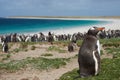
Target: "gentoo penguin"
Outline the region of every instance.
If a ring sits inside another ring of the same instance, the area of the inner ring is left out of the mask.
[[[74,43],[72,42],[71,41],[68,45],[68,50],[69,52],[73,52],[74,50]]]
[[[48,34],[48,43],[49,41],[52,45],[54,40],[52,35],[50,31]]]
[[[3,41],[2,46],[2,51],[6,53],[8,52],[8,43],[5,41]]]
[[[99,46],[99,41],[97,37],[97,34],[98,32],[103,30],[104,29],[106,28],[102,27],[100,28],[96,27],[92,27],[94,28],[90,28],[87,33],[85,37],[84,38],[83,42],[80,48],[78,56],[79,70],[80,77],[86,77],[93,76],[98,74],[100,70],[100,46],[99,48],[100,44]]]

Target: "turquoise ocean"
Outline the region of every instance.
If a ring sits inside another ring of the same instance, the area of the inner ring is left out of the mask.
[[[83,27],[91,25],[102,24],[108,23],[107,22],[107,21],[91,20],[69,20],[53,19],[21,19],[5,18],[0,18],[0,35],[3,34],[18,33],[20,34],[29,33],[41,32],[50,31],[62,29],[65,29],[77,27]]]

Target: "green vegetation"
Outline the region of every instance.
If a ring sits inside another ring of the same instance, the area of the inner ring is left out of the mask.
[[[47,53],[43,54],[40,56],[53,56],[53,54]]]
[[[8,72],[15,72],[15,71],[23,69],[29,67],[40,70],[48,70],[54,68],[58,69],[60,66],[66,65],[66,61],[67,62],[71,59],[66,59],[62,58],[58,59],[59,58],[53,59],[49,59],[38,57],[40,58],[28,58],[21,60],[19,60],[11,61],[7,63],[2,63],[1,61],[0,66],[0,72],[2,70],[6,70]]]
[[[28,43],[24,42],[21,42],[20,47],[20,48],[24,49],[28,47]]]
[[[120,38],[115,39],[114,37],[113,39],[108,39],[110,40],[106,39],[103,39],[99,41],[102,43],[102,44],[105,51],[106,52],[108,53],[106,54],[110,54],[114,56],[113,57],[112,59],[106,58],[102,59],[101,62],[101,70],[98,76],[95,76],[91,77],[93,76],[86,78],[80,78],[74,79],[80,75],[77,73],[77,70],[79,69],[75,69],[62,75],[59,80],[120,80],[120,68],[119,70],[120,66]],[[101,50],[101,54],[104,55],[104,52],[102,51]]]
[[[35,50],[37,48],[35,46],[31,46],[31,50]]]
[[[17,53],[21,50],[19,48],[15,48],[13,51],[13,52]]]
[[[15,44],[12,42],[10,42],[8,45],[9,49],[10,48]]]
[[[56,51],[60,53],[65,53],[67,51],[65,50],[64,50],[56,46],[50,46],[48,49],[48,51]]]
[[[103,50],[100,50],[100,54],[103,55],[104,55],[104,54]]]
[[[25,52],[29,50],[26,48],[24,49],[20,48],[16,48],[11,51],[9,52],[12,53],[17,53],[21,51],[25,51]]]
[[[11,56],[11,54],[9,52],[8,54],[4,54],[0,55],[2,58],[2,62],[4,60],[8,60]]]
[[[18,53],[19,51],[25,51],[25,52],[28,51],[28,47],[29,45],[32,45],[31,50],[35,50],[36,47],[34,46],[34,44],[39,44],[35,42],[20,42],[20,43],[15,43],[19,45],[18,48],[16,48],[11,51],[10,51],[10,53]],[[9,47],[12,47],[13,46],[13,43],[9,43]],[[20,45],[19,44],[20,44]]]
[[[59,47],[63,47],[68,46],[68,45],[70,41],[54,41],[53,44],[55,44],[59,46]]]
[[[120,38],[114,38],[110,39],[101,39],[100,41],[103,45],[103,47],[119,47],[120,45]]]
[[[95,76],[91,77],[93,76],[86,78],[78,78],[76,79],[74,78],[79,76],[79,74],[77,72],[78,69],[75,69],[69,72],[62,75],[59,80],[120,80],[120,68],[119,70],[120,66],[120,59],[103,59],[102,62],[101,67],[101,71],[99,75],[97,76]]]
[[[80,47],[83,41],[81,40],[79,40],[76,42],[77,46],[79,46]]]
[[[103,44],[103,47],[107,54],[111,54],[113,57],[114,58],[120,58],[120,38],[114,38],[112,39],[106,40],[102,40]]]
[[[0,44],[0,52],[2,49],[2,44]]]

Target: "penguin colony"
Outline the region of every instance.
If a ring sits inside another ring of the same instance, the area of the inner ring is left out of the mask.
[[[86,77],[93,76],[98,74],[100,70],[100,45],[99,41],[97,37],[97,33],[100,31],[104,30],[106,28],[102,27],[100,28],[96,27],[92,27],[94,28],[90,28],[87,33],[86,36],[85,36],[82,44],[79,51],[78,57],[79,71],[80,77]]]

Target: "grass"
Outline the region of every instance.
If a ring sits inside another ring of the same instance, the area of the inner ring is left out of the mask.
[[[103,55],[104,55],[103,50],[100,50],[100,54]]]
[[[115,48],[113,47],[109,48],[106,48],[107,53],[113,54],[115,52],[119,52],[120,51],[120,47]]]
[[[100,41],[103,45],[103,47],[119,47],[120,45],[120,38],[113,38],[109,39],[100,39]]]
[[[13,52],[18,53],[20,51],[22,51],[18,48],[15,48],[13,51]]]
[[[0,52],[2,52],[2,44],[0,44]]]
[[[23,51],[27,52],[29,50],[26,48],[24,49],[20,48],[16,48],[11,51],[9,52],[12,53],[17,53],[21,51]]]
[[[120,44],[120,38],[114,39],[114,38],[112,39],[108,39],[110,40],[106,39],[101,40],[99,41],[103,44],[103,48],[105,48],[105,50],[107,53],[108,54],[112,54],[113,56],[113,58],[112,59],[106,58],[102,59],[101,62],[101,70],[98,76],[95,76],[91,77],[93,76],[86,78],[78,78],[76,79],[74,78],[79,76],[79,74],[77,72],[78,69],[75,69],[66,73],[61,76],[59,80],[120,80],[120,68],[119,70],[120,66],[120,46],[117,44]],[[104,55],[103,51],[101,51],[102,53],[102,55]]]
[[[2,56],[2,62],[4,60],[8,60],[11,56],[11,54],[9,52],[8,54],[4,54],[0,55],[1,58]]]
[[[21,42],[20,47],[20,48],[25,49],[27,48],[29,43],[27,42]]]
[[[53,56],[53,54],[47,53],[43,54],[40,56]]]
[[[77,46],[79,46],[80,47],[83,41],[84,40],[79,40],[76,42]]]
[[[53,44],[55,44],[61,47],[64,47],[68,45],[70,41],[54,41]]]
[[[40,70],[44,70],[55,69],[53,68],[57,69],[62,66],[67,64],[65,63],[67,62],[71,59],[58,58],[60,59],[56,58],[57,59],[49,59],[38,57],[40,58],[27,58],[22,60],[18,60],[7,62],[9,63],[4,63],[0,62],[0,71],[3,70],[5,70],[7,72],[14,72],[25,68],[29,67]]]
[[[64,50],[56,46],[51,46],[46,50],[51,51],[56,51],[60,53],[65,53],[67,51],[65,50]]]
[[[31,45],[32,45],[31,48],[31,50],[35,50],[37,48],[33,45],[35,44],[39,44],[35,42],[19,42],[21,43],[16,43],[21,45],[17,48],[16,48],[9,52],[13,53],[17,53],[21,51],[23,51],[27,52],[28,50],[28,46]],[[12,47],[14,43],[9,43],[9,47]]]
[[[31,50],[35,50],[37,48],[35,46],[31,46]]]
[[[78,69],[75,69],[62,75],[59,80],[120,80],[120,68],[119,70],[120,66],[120,59],[103,59],[102,62],[101,67],[101,71],[99,75],[97,76],[90,77],[86,78],[80,78],[76,79],[74,78],[79,76],[79,74],[77,72]]]

